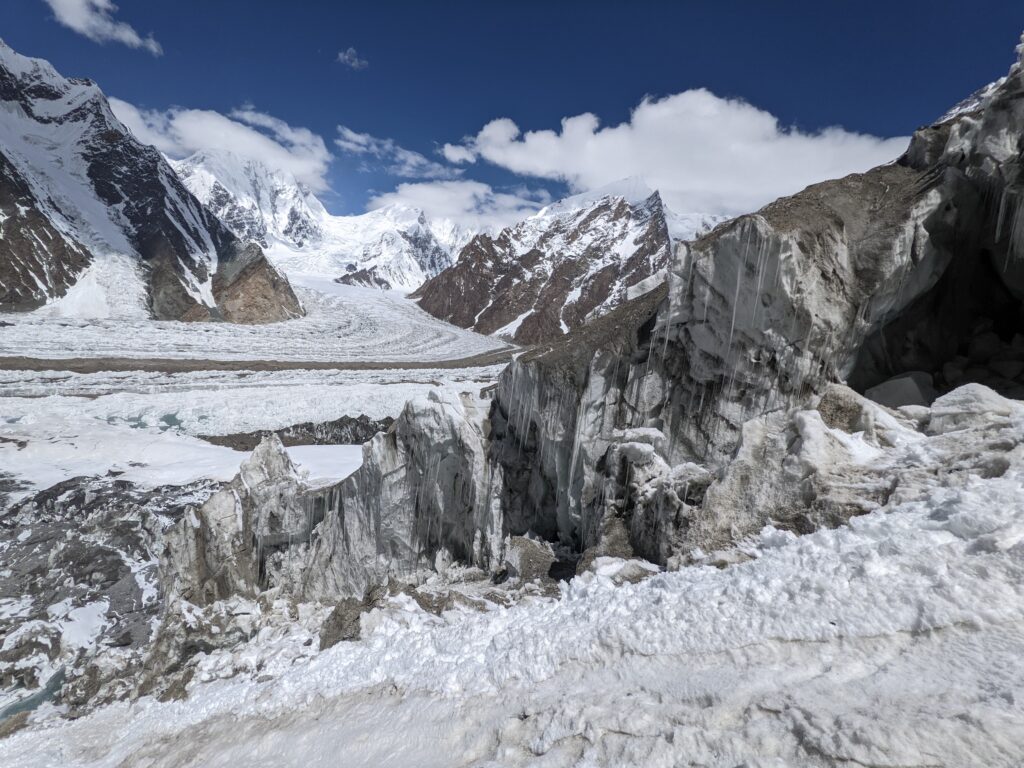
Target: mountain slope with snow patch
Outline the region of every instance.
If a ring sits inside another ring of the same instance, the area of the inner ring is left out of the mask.
[[[601,189],[563,199],[494,236],[481,233],[462,250],[458,263],[424,285],[416,294],[421,306],[433,315],[477,332],[506,336],[524,344],[554,339],[613,309],[629,297],[655,286],[669,261],[672,240],[691,239],[714,227],[722,218],[704,214],[676,215],[665,207],[658,193],[650,190],[642,180],[630,178]]]
[[[158,319],[204,320],[219,319],[240,322],[269,322],[297,316],[302,311],[287,281],[272,268],[259,249],[243,244],[189,193],[157,150],[139,143],[112,112],[104,94],[89,80],[63,78],[48,62],[19,55],[0,41],[0,250],[0,311],[27,311],[49,304],[48,311],[75,316],[150,315]]]

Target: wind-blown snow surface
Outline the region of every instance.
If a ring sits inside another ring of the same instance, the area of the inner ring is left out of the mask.
[[[435,318],[398,293],[341,285],[319,274],[289,273],[288,277],[307,312],[305,317],[268,325],[252,326],[223,323],[189,323],[127,318],[86,320],[51,317],[48,308],[29,314],[0,314],[0,319],[11,325],[0,327],[0,347],[3,355],[49,358],[102,357],[239,360],[359,362],[438,361],[469,357],[507,347],[503,342],[456,327]]]
[[[48,719],[0,742],[0,763],[6,766],[177,766],[588,765],[825,766],[1018,765],[1024,750],[1024,526],[1019,515],[1024,478],[1016,471],[956,488],[935,487],[922,498],[854,519],[849,526],[798,537],[768,527],[746,549],[754,560],[724,569],[694,567],[615,587],[616,560],[599,562],[597,572],[574,579],[556,599],[537,598],[483,613],[459,610],[432,617],[401,598],[363,618],[363,641],[336,645],[308,662],[294,665],[283,645],[265,654],[260,683],[245,675],[229,680],[192,684],[188,701],[160,704],[150,699],[107,707],[75,722]]]

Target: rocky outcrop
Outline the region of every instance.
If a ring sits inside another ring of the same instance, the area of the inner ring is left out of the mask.
[[[616,190],[555,204],[514,226],[504,229],[496,236],[478,235],[461,251],[458,262],[425,284],[415,294],[420,305],[428,312],[451,323],[483,333],[504,335],[524,345],[556,339],[623,303],[631,295],[656,286],[671,256],[670,217],[657,193],[646,189],[626,197]],[[690,238],[718,223],[717,217],[695,217],[684,235]]]
[[[249,323],[278,321],[301,315],[301,309],[286,279],[269,264],[260,249],[245,246],[188,192],[157,149],[140,144],[113,114],[103,93],[91,81],[63,78],[45,61],[21,56],[0,42],[0,137],[0,195],[4,256],[0,274],[0,311],[24,311],[64,296],[79,282],[85,287],[66,310],[72,313],[102,305],[105,313],[148,312],[157,319],[218,320]]]
[[[284,446],[311,445],[355,445],[367,442],[377,433],[387,431],[394,421],[390,416],[376,421],[362,414],[355,417],[345,415],[335,420],[324,422],[304,422],[273,431],[266,430],[226,435],[200,435],[201,439],[214,444],[226,446],[241,451],[252,451],[265,438],[275,433]]]

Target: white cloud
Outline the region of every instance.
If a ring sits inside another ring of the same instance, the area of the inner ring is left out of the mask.
[[[354,47],[350,47],[346,50],[338,53],[337,61],[354,70],[362,70],[368,68],[369,62],[365,59],[360,57]]]
[[[321,137],[308,129],[292,126],[282,120],[247,107],[235,110],[226,116],[216,111],[178,108],[166,110],[142,110],[122,100],[111,98],[110,103],[115,114],[142,142],[153,145],[169,156],[179,159],[201,150],[227,150],[241,156],[259,160],[270,168],[289,172],[316,192],[328,190],[326,175],[332,156]]]
[[[461,145],[445,144],[442,150],[442,154],[449,162],[456,163],[470,163],[475,162],[476,156],[473,150]]]
[[[397,203],[418,207],[434,218],[446,218],[468,227],[496,230],[514,223],[530,215],[551,201],[550,196],[545,190],[533,190],[519,188],[504,192],[496,191],[489,185],[481,182],[465,180],[437,181],[400,184],[394,191],[374,196],[368,204],[367,209],[372,210],[391,204]]]
[[[660,190],[668,205],[676,211],[736,214],[752,211],[782,195],[793,194],[809,184],[863,170],[896,158],[907,145],[908,137],[884,139],[832,127],[813,134],[782,126],[772,114],[739,100],[721,98],[702,88],[658,99],[646,98],[633,111],[629,121],[604,128],[591,112],[563,119],[560,131],[543,130],[524,133],[510,118],[495,119],[460,144],[445,144],[442,154],[452,163],[472,162],[479,158],[522,175],[564,181],[575,191],[587,191],[629,176],[642,176],[650,186]]]
[[[357,132],[339,124],[335,145],[347,154],[377,159],[381,170],[391,175],[403,178],[424,178],[445,179],[454,178],[461,175],[462,171],[433,161],[417,152],[405,149],[391,139],[375,137],[369,134]],[[364,170],[371,170],[369,163],[364,163]]]
[[[55,18],[59,23],[96,42],[101,43],[111,41],[121,43],[133,48],[143,48],[158,57],[163,53],[162,47],[151,35],[144,38],[132,27],[127,23],[116,21],[112,18],[118,7],[110,0],[43,0],[51,7]]]

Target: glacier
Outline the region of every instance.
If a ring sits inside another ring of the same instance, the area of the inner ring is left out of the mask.
[[[53,321],[27,316],[3,328],[32,366],[0,372],[0,392],[12,415],[0,421],[0,476],[0,692],[0,764],[13,766],[398,765],[1018,766],[1024,748],[1024,324],[1024,212],[1019,138],[1024,132],[1024,59],[1008,75],[915,135],[906,153],[892,164],[815,186],[659,250],[665,261],[594,317],[532,348],[514,348],[429,317],[402,295],[336,283],[330,275],[292,272],[309,315],[255,331],[214,325],[201,342],[170,326],[174,349],[159,369],[139,370],[154,339],[153,323],[124,324],[129,334],[68,323],[63,347],[52,339]],[[245,453],[200,442],[198,435],[283,427],[294,419],[370,412],[394,419],[362,446],[284,446],[273,433]],[[658,203],[631,181],[588,209],[635,214]],[[121,370],[75,371],[75,353],[132,361]],[[60,443],[73,442],[83,464],[53,478],[32,475],[59,465]],[[149,448],[162,454],[151,467],[137,465]]]

